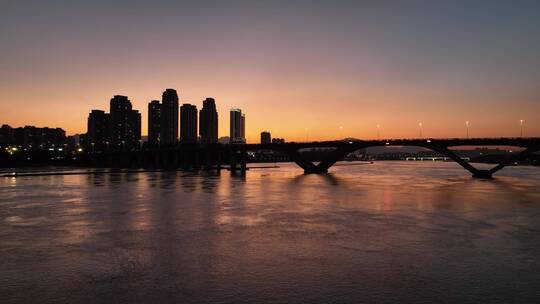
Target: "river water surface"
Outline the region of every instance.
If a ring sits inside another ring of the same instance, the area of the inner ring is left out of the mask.
[[[494,180],[475,180],[456,164],[439,162],[377,162],[369,165],[345,165],[333,167],[329,175],[305,175],[293,164],[282,164],[279,168],[250,170],[245,174],[190,172],[160,172],[10,177],[0,177],[0,303],[540,303],[540,167],[512,167],[503,169]]]

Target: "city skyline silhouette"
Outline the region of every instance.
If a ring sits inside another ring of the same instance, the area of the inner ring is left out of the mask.
[[[10,2],[3,5],[0,38],[4,49],[1,61],[0,122],[15,126],[33,125],[65,128],[68,134],[84,133],[87,111],[106,102],[114,95],[126,95],[142,115],[142,134],[147,135],[147,103],[159,98],[163,87],[178,90],[179,103],[196,104],[210,96],[217,100],[217,113],[226,113],[235,106],[249,114],[250,120],[246,132],[247,142],[258,142],[259,131],[266,130],[289,140],[331,140],[341,137],[370,138],[382,137],[401,138],[417,137],[419,121],[423,124],[423,135],[430,137],[465,137],[465,122],[469,121],[470,137],[517,136],[520,131],[519,120],[525,120],[525,136],[540,136],[540,124],[535,117],[540,111],[538,37],[540,5],[534,1],[524,1],[517,5],[502,1],[452,4],[441,2],[380,3],[341,1],[338,5],[321,1],[250,3],[239,1],[209,5],[192,3],[172,3],[165,1],[131,6],[101,1],[89,3],[59,1],[46,5]],[[228,134],[229,116],[223,114],[218,135]],[[194,17],[204,13],[204,22]]]

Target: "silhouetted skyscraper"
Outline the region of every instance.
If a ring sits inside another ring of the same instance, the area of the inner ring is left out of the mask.
[[[262,131],[260,135],[261,140],[261,144],[267,144],[271,143],[271,136],[270,132],[266,131]]]
[[[162,102],[160,116],[160,144],[165,145],[173,145],[177,143],[178,139],[178,109],[179,105],[178,100],[178,96],[176,90],[172,89],[166,89],[162,95]]]
[[[87,126],[87,149],[92,152],[99,151],[104,151],[108,149],[110,138],[110,115],[101,110],[92,110],[88,117]]]
[[[246,141],[245,131],[245,127],[246,123],[245,114],[242,114],[241,117],[241,134],[242,142],[245,143]]]
[[[197,109],[195,105],[187,104],[183,104],[180,108],[180,125],[181,123],[180,132],[180,143],[193,143],[197,142]]]
[[[245,115],[243,115],[240,109],[231,109],[230,114],[230,143],[245,143]]]
[[[158,146],[160,139],[160,124],[161,116],[160,118],[161,106],[159,100],[152,100],[148,105],[148,144],[151,146]]]
[[[111,148],[125,150],[129,150],[138,146],[141,133],[141,117],[139,112],[135,110],[132,110],[132,105],[126,96],[116,95],[110,100],[110,120],[111,126],[110,130]]]
[[[138,110],[132,110],[131,112],[131,116],[129,121],[130,127],[130,131],[132,131],[133,132],[132,145],[131,147],[141,148],[141,130],[142,124],[141,119],[141,115]]]
[[[206,98],[203,102],[203,106],[200,112],[199,117],[200,121],[199,130],[201,139],[201,143],[207,144],[212,143],[216,143],[218,139],[218,114],[216,108],[215,100],[212,98]]]

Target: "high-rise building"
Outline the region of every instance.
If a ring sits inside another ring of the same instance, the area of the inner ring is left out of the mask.
[[[270,144],[271,142],[271,136],[270,132],[266,131],[264,131],[260,133],[261,144]]]
[[[104,151],[108,149],[110,138],[110,115],[101,110],[92,110],[88,116],[87,127],[87,138],[88,140],[86,148],[90,151],[94,152],[99,151]]]
[[[0,131],[0,147],[6,146],[14,143],[14,133],[13,128],[6,124],[5,124],[1,126]]]
[[[141,117],[139,112],[132,109],[132,105],[127,96],[115,95],[110,101],[110,143],[112,149],[130,150],[138,147],[141,136]]]
[[[246,123],[245,114],[242,114],[241,117],[241,123],[240,132],[243,144],[244,143],[246,142],[245,130],[245,127]]]
[[[199,118],[200,123],[199,128],[201,143],[205,144],[216,143],[218,139],[218,114],[216,108],[215,100],[212,98],[206,98],[203,102],[203,106],[200,111]]]
[[[240,109],[231,109],[230,114],[230,143],[245,143],[245,115],[243,115]]]
[[[197,109],[195,105],[187,104],[183,104],[180,108],[180,143],[193,143],[197,142]]]
[[[160,116],[160,145],[173,145],[177,143],[178,139],[178,109],[179,105],[178,101],[179,99],[176,90],[172,89],[166,89],[162,95],[162,102]]]
[[[159,145],[160,137],[160,123],[161,117],[160,119],[161,106],[159,100],[152,100],[148,105],[148,144],[155,147]]]
[[[130,132],[132,132],[132,134],[130,134],[132,143],[131,148],[136,147],[134,148],[140,149],[141,147],[141,130],[142,124],[141,119],[141,115],[138,110],[132,110],[131,112],[131,116],[129,121],[130,127]]]

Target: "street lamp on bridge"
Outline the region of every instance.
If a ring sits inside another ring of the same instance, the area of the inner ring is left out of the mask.
[[[466,138],[469,139],[469,121],[467,121],[465,122],[466,126]]]
[[[520,137],[523,137],[523,127],[524,121],[522,118],[520,121]]]
[[[419,125],[419,129],[420,139],[423,139],[423,126],[422,122],[419,122],[418,127]]]

